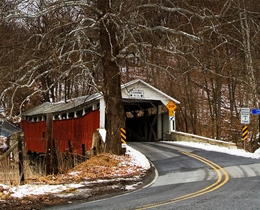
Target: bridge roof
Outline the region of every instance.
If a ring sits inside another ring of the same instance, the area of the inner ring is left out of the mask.
[[[169,101],[173,101],[176,104],[180,104],[180,102],[174,98],[161,91],[153,86],[147,83],[140,79],[136,79],[125,84],[121,85],[123,99],[128,99],[143,100],[150,101],[148,100],[155,101],[160,101],[165,105],[167,105]]]
[[[139,107],[148,108],[159,105],[167,105],[168,101],[172,101],[176,104],[180,104],[180,102],[149,84],[140,79],[136,79],[125,84],[121,85],[122,92],[122,96],[124,103],[126,109],[134,110]],[[52,102],[46,102],[42,104],[24,112],[22,116],[33,116],[42,115],[48,113],[54,113],[70,112],[74,110],[80,109],[82,107],[87,106],[96,103],[103,97],[101,93],[94,93],[94,94],[71,99],[67,101],[51,103]]]

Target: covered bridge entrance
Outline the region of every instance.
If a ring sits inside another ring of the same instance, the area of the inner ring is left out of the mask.
[[[127,141],[157,141],[163,139],[163,133],[167,133],[175,129],[175,118],[170,119],[168,114],[168,110],[165,106],[171,101],[177,105],[180,102],[164,93],[147,83],[142,80],[138,79],[122,85],[122,95],[126,117],[126,121]]]

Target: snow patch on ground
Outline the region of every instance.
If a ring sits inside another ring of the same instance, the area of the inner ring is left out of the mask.
[[[260,158],[260,148],[258,149],[254,152],[254,154],[259,156]]]
[[[203,149],[203,150],[212,151],[229,154],[232,155],[245,157],[249,158],[258,159],[260,158],[260,148],[253,153],[248,152],[242,149],[237,149],[224,147],[220,147],[215,145],[211,145],[206,143],[192,142],[171,142],[167,141],[167,143],[171,143],[177,145],[181,145],[186,146]]]
[[[136,150],[132,148],[127,145],[126,146],[126,154],[129,154],[132,158],[132,164],[138,166],[142,167],[143,169],[148,170],[150,168],[150,164],[146,157],[143,154]]]

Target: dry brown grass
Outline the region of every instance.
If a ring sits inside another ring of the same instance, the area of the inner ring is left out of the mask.
[[[65,174],[59,174],[55,176],[53,175],[47,176],[43,176],[38,179],[38,181],[50,184],[57,184],[73,182],[77,182],[89,180],[102,179],[109,179],[117,177],[129,177],[140,173],[137,166],[130,165],[130,157],[126,155],[127,156],[118,156],[110,154],[102,154],[95,156],[71,169]]]
[[[19,178],[18,165],[17,165],[9,160],[10,159],[6,159],[2,161],[0,161],[0,169],[1,167],[0,176],[0,183],[8,185],[18,185],[19,183]]]
[[[9,158],[4,159],[6,160],[0,161],[0,166],[2,170],[0,172],[0,182],[1,184],[15,186],[20,184],[20,179],[19,170],[18,161],[10,161]],[[40,177],[41,177],[43,173],[38,172],[41,171],[41,166],[39,166],[37,171],[34,170],[27,159],[25,160],[24,161],[24,175],[27,180],[36,180]]]
[[[128,155],[122,156],[118,156],[104,153],[93,157],[79,164],[63,173],[59,173],[58,175],[53,175],[45,176],[42,170],[42,165],[37,166],[39,167],[35,171],[35,166],[31,166],[28,159],[24,160],[25,183],[33,183],[58,184],[84,181],[89,180],[87,181],[98,179],[111,179],[117,177],[125,178],[140,174],[141,168],[137,166],[131,165],[131,157]],[[14,166],[10,167],[10,164],[5,166],[1,165],[5,170],[0,175],[0,183],[8,185],[19,185],[19,180],[18,163],[15,163]],[[3,160],[0,164],[4,164]]]

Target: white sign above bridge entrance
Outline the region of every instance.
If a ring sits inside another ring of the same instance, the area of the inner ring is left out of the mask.
[[[129,92],[129,96],[135,98],[143,98],[144,96],[144,91],[142,90],[130,90]]]

